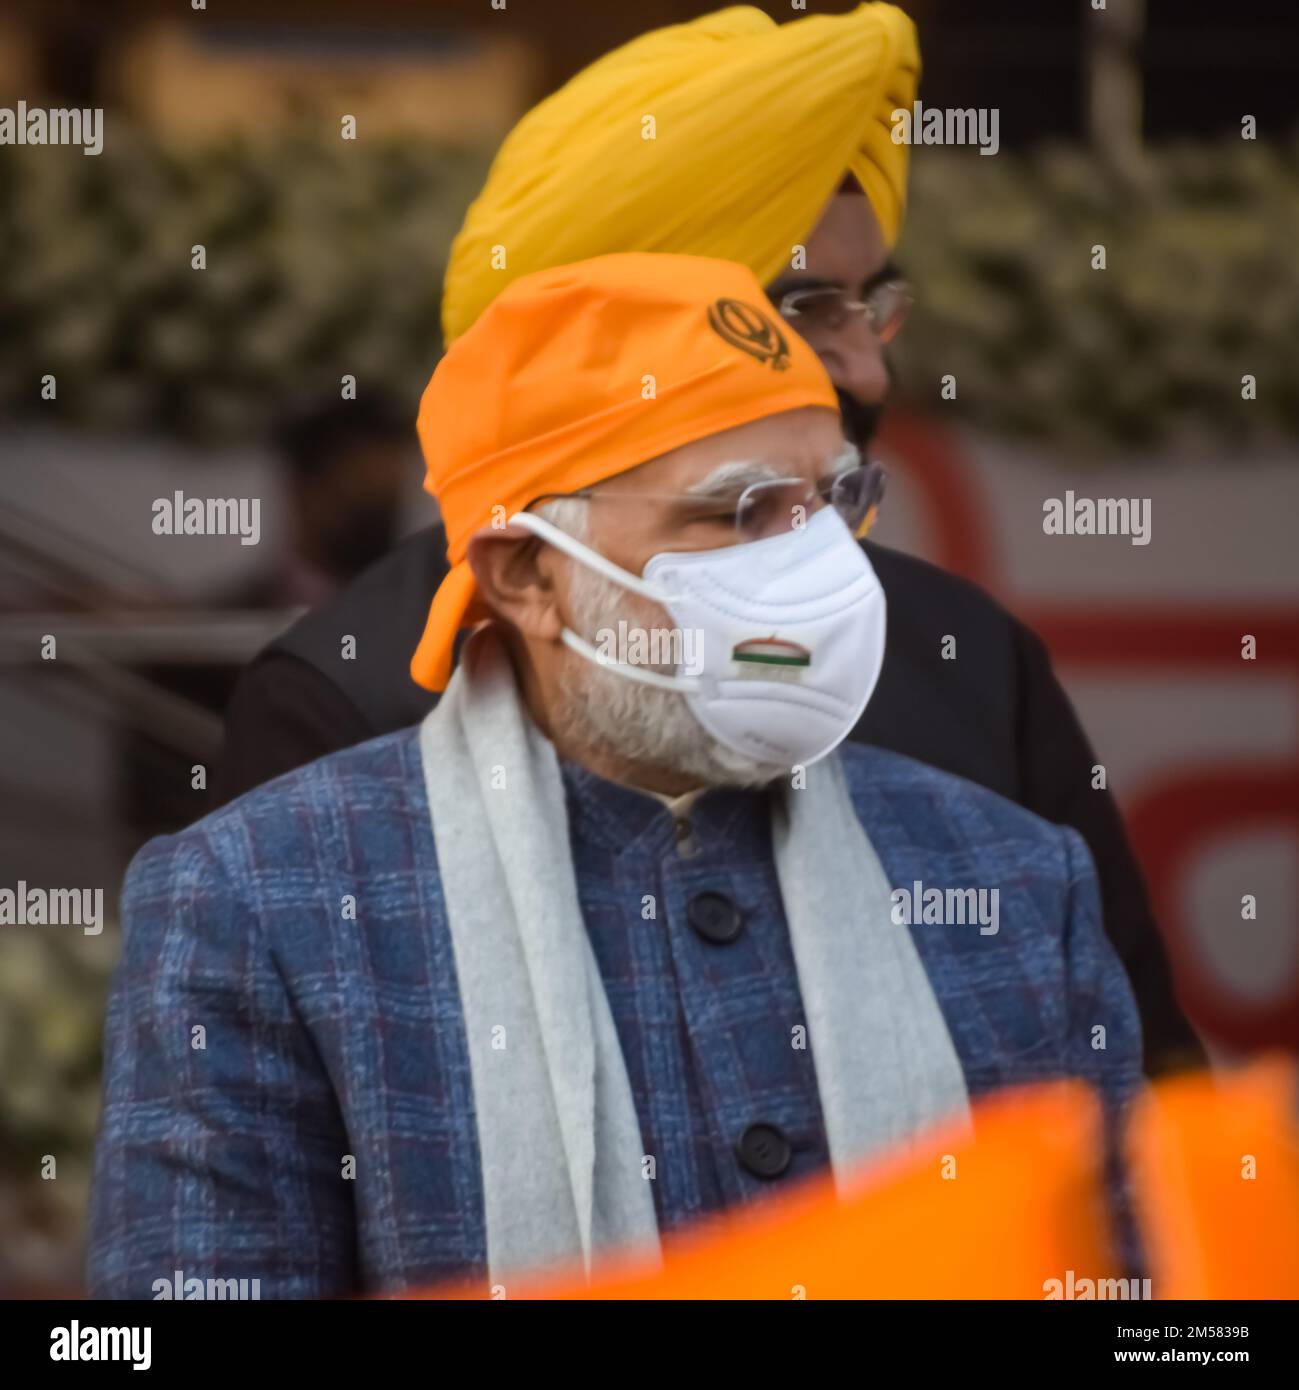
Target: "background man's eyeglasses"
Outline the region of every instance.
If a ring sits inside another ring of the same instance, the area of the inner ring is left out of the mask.
[[[859,301],[845,290],[835,287],[812,287],[788,291],[776,300],[776,306],[783,317],[812,345],[838,333],[856,316],[864,315],[873,332],[882,343],[889,343],[901,329],[913,302],[911,287],[904,279],[891,279],[876,285]]]

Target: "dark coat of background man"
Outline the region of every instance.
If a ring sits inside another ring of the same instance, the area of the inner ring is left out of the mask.
[[[528,271],[612,252],[643,250],[715,255],[744,262],[768,287],[772,300],[817,350],[839,392],[847,432],[865,448],[889,388],[883,344],[899,326],[899,272],[891,258],[904,203],[907,148],[890,140],[889,111],[912,106],[920,61],[911,22],[894,7],[871,3],[846,15],[809,17],[778,26],[756,9],[734,9],[640,37],[578,75],[521,121],[504,143],[453,247],[443,297],[444,336],[453,341],[509,281]],[[887,594],[890,627],[883,675],[853,739],[891,749],[974,781],[1082,834],[1098,867],[1106,929],[1132,981],[1143,1025],[1149,1073],[1203,1062],[1203,1051],[1175,999],[1165,952],[1111,793],[1091,786],[1096,758],[1038,638],[982,591],[926,563],[872,544],[867,551]],[[435,699],[410,679],[409,662],[445,567],[442,533],[433,529],[414,536],[264,651],[244,674],[228,711],[225,750],[212,786],[216,805],[314,758],[419,721]],[[618,144],[623,128],[637,131],[636,161]],[[497,242],[508,244],[508,270],[499,269],[490,253]],[[639,138],[646,109],[657,115],[653,141]],[[356,660],[342,660],[342,635],[356,637]],[[957,638],[958,661],[941,659],[946,635]]]

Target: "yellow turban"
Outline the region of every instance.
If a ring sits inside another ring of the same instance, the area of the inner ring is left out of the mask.
[[[784,268],[849,169],[864,188],[890,246],[897,240],[904,203],[908,146],[892,141],[891,112],[912,106],[920,72],[914,24],[896,6],[868,2],[847,14],[808,16],[779,25],[755,7],[733,7],[643,35],[599,59],[526,115],[506,138],[452,248],[444,287],[443,330],[448,344],[466,330],[508,283],[529,273],[609,253],[647,251],[696,255],[741,262],[765,285]]]

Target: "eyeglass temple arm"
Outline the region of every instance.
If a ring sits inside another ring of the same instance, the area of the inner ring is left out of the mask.
[[[577,561],[598,572],[613,582],[639,595],[661,603],[669,601],[672,596],[664,594],[661,589],[617,565],[595,550],[582,544],[551,522],[530,512],[519,511],[510,519],[510,523],[531,531]]]

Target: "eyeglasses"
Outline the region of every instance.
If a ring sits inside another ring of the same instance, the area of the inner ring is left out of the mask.
[[[853,298],[839,287],[812,287],[792,290],[782,295],[776,303],[779,312],[814,347],[841,332],[852,317],[864,314],[873,332],[882,343],[890,343],[900,330],[914,301],[909,283],[901,279],[891,279],[874,286],[861,301]]]
[[[886,475],[880,464],[868,463],[846,469],[813,484],[804,479],[782,478],[751,483],[738,492],[707,494],[680,494],[609,492],[585,489],[565,494],[552,494],[534,499],[527,510],[547,501],[569,498],[608,502],[654,501],[672,504],[674,525],[688,535],[687,528],[727,528],[741,541],[764,539],[801,526],[812,513],[827,505],[833,507],[855,537],[864,537],[872,525],[884,492]]]

